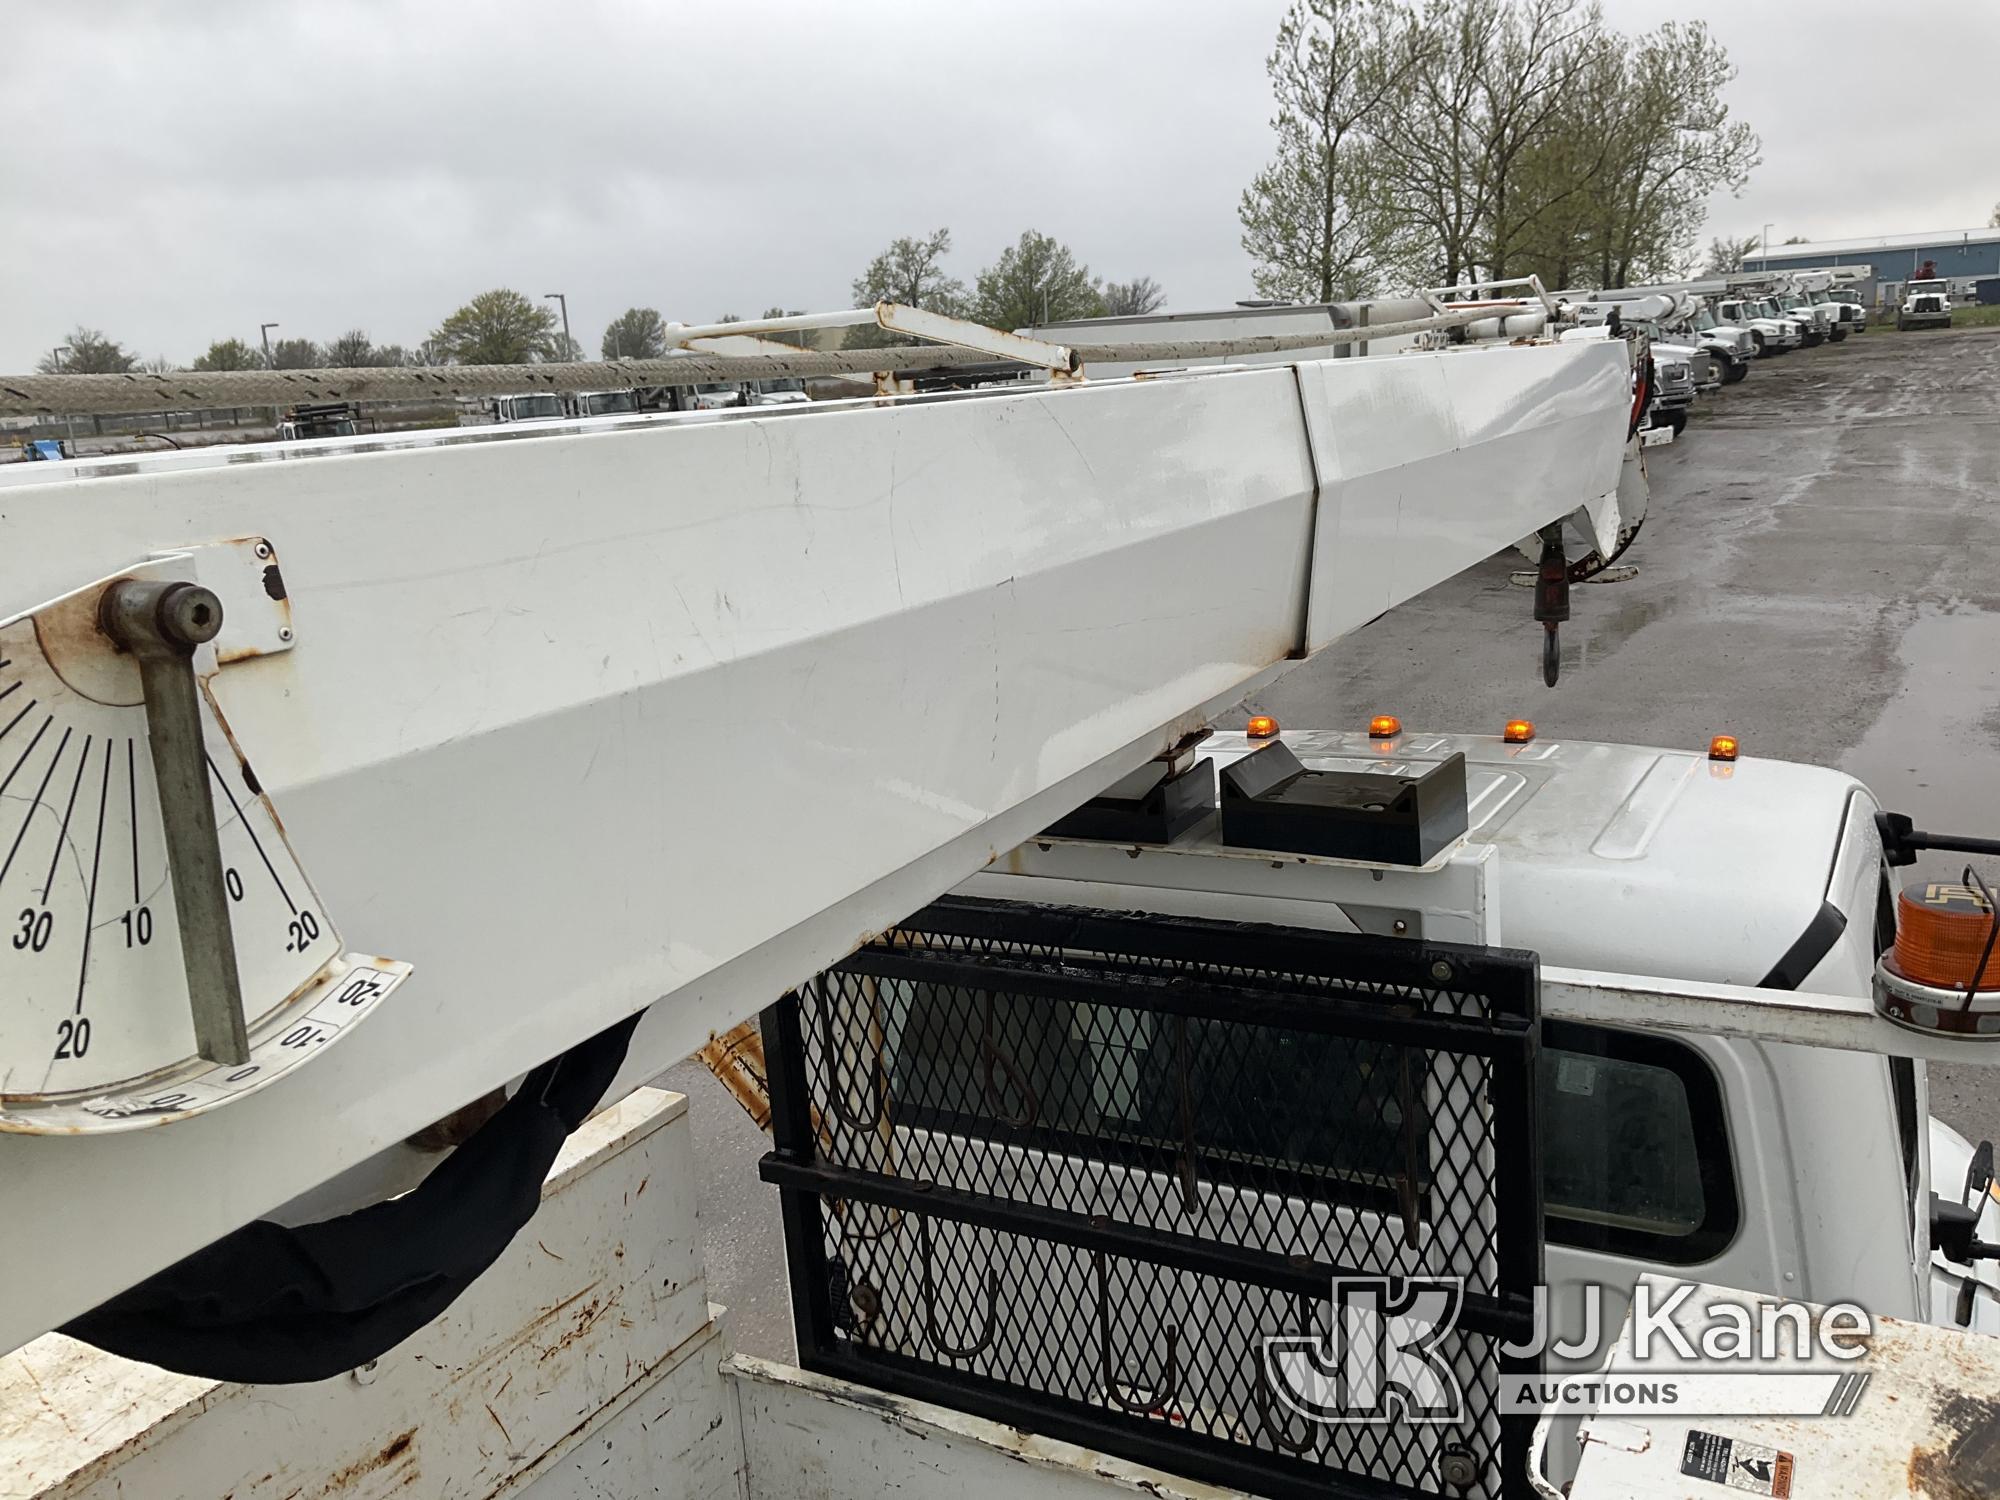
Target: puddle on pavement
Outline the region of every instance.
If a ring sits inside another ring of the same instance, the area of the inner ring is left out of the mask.
[[[1911,815],[1919,829],[2000,838],[2000,615],[1965,608],[1957,610],[1926,609],[1906,631],[1898,650],[1903,682],[1873,725],[1841,759],[1840,767],[1868,785],[1884,807]],[[1914,871],[1897,872],[1901,877],[1955,878],[1966,862],[1965,856],[1934,853],[1922,855]],[[1990,882],[2000,875],[2000,861],[1981,860],[1978,867]]]

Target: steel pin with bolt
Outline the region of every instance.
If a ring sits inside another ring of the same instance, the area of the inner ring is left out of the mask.
[[[193,659],[196,648],[214,639],[222,626],[222,605],[213,591],[189,582],[125,579],[107,588],[101,610],[101,626],[138,662],[148,722],[148,732],[197,1047],[201,1056],[215,1063],[240,1064],[249,1060],[249,1045],[213,803]]]

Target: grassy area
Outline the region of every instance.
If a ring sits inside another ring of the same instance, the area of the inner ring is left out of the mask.
[[[1968,328],[1985,328],[2000,329],[2000,305],[1984,306],[1958,306],[1953,309],[1951,326],[1954,330]],[[1869,337],[1879,332],[1897,333],[1894,308],[1876,310],[1871,316],[1868,331]],[[1922,329],[1909,332],[1925,332],[1934,330]]]

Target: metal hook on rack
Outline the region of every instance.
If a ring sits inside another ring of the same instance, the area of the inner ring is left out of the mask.
[[[974,1342],[966,1346],[957,1346],[947,1341],[940,1328],[936,1312],[936,1287],[933,1266],[933,1243],[929,1216],[918,1216],[925,1331],[940,1354],[953,1358],[967,1359],[985,1350],[991,1345],[997,1326],[997,1306],[999,1294],[999,1278],[996,1271],[987,1271],[987,1295],[982,1328]]]
[[[1114,1374],[1111,1344],[1107,1257],[1103,1251],[1093,1250],[1091,1254],[1095,1278],[1102,1380],[1107,1399],[1127,1412],[1143,1415],[1156,1411],[1172,1401],[1179,1382],[1178,1350],[1179,1328],[1169,1328],[1166,1333],[1166,1365],[1160,1385],[1150,1393],[1137,1399],[1125,1395],[1122,1388],[1137,1388],[1129,1382],[1119,1380]]]
[[[981,1055],[982,1088],[987,1109],[1002,1123],[1014,1129],[1027,1129],[1037,1123],[1039,1115],[1039,1098],[1025,1077],[1009,1057],[1000,1050],[994,1038],[993,993],[988,991],[984,993],[982,1010]],[[1010,1115],[1002,1108],[995,1080],[996,1067],[1004,1075],[1009,1086],[1024,1100],[1025,1108],[1019,1115]]]
[[[1316,1447],[1317,1429],[1310,1419],[1305,1419],[1306,1429],[1303,1437],[1294,1439],[1276,1418],[1276,1406],[1265,1364],[1266,1351],[1259,1350],[1255,1359],[1256,1369],[1253,1403],[1261,1433],[1279,1451],[1297,1456],[1311,1453]]]
[[[1201,1205],[1197,1147],[1195,1142],[1191,1084],[1187,1053],[1187,1017],[1175,1016],[1174,1049],[1176,1105],[1180,1139],[1179,1158],[1176,1165],[1184,1212],[1192,1217],[1199,1212]]]
[[[1398,1099],[1401,1121],[1403,1160],[1397,1183],[1398,1201],[1403,1227],[1403,1237],[1406,1247],[1416,1249],[1420,1243],[1418,1187],[1420,1159],[1420,1143],[1414,1086],[1407,1047],[1398,1047]]]
[[[887,1118],[886,1086],[879,1050],[869,1070],[868,1090],[873,1114],[869,1115],[855,1111],[841,1076],[840,1049],[833,1025],[831,997],[825,990],[822,980],[819,1009],[819,1031],[828,1074],[828,1105],[834,1115],[844,1124],[857,1131],[871,1131],[881,1126]]]
[[[1255,1377],[1253,1404],[1262,1433],[1278,1451],[1298,1455],[1309,1453],[1316,1448],[1317,1425],[1307,1418],[1305,1437],[1293,1440],[1277,1417],[1277,1407],[1268,1372],[1269,1346],[1260,1346],[1253,1354]],[[1309,1336],[1315,1332],[1315,1320],[1311,1296],[1296,1293],[1297,1333]],[[1302,1256],[1291,1256],[1290,1261],[1296,1267],[1310,1266],[1309,1260]]]

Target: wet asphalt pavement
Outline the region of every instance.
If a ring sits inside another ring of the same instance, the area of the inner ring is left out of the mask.
[[[1699,748],[1717,731],[1736,733],[1746,754],[1833,764],[1866,781],[1888,807],[1913,814],[1919,827],[2000,837],[2000,332],[1876,332],[1755,364],[1746,380],[1702,400],[1683,440],[1647,454],[1652,491],[1648,525],[1628,555],[1638,577],[1576,589],[1557,689],[1542,686],[1530,591],[1508,581],[1523,559],[1497,556],[1402,606],[1265,690],[1254,705],[1297,727],[1358,724],[1385,710],[1424,730],[1490,732],[1513,716],[1568,737]],[[691,1096],[711,1296],[729,1306],[739,1349],[788,1358],[792,1347],[775,1193],[755,1179],[764,1139],[698,1063],[682,1064],[662,1081]],[[2000,1137],[2000,1068],[1932,1070],[1933,1110],[1972,1139]],[[1958,866],[1940,859],[1922,872],[1954,875]]]

